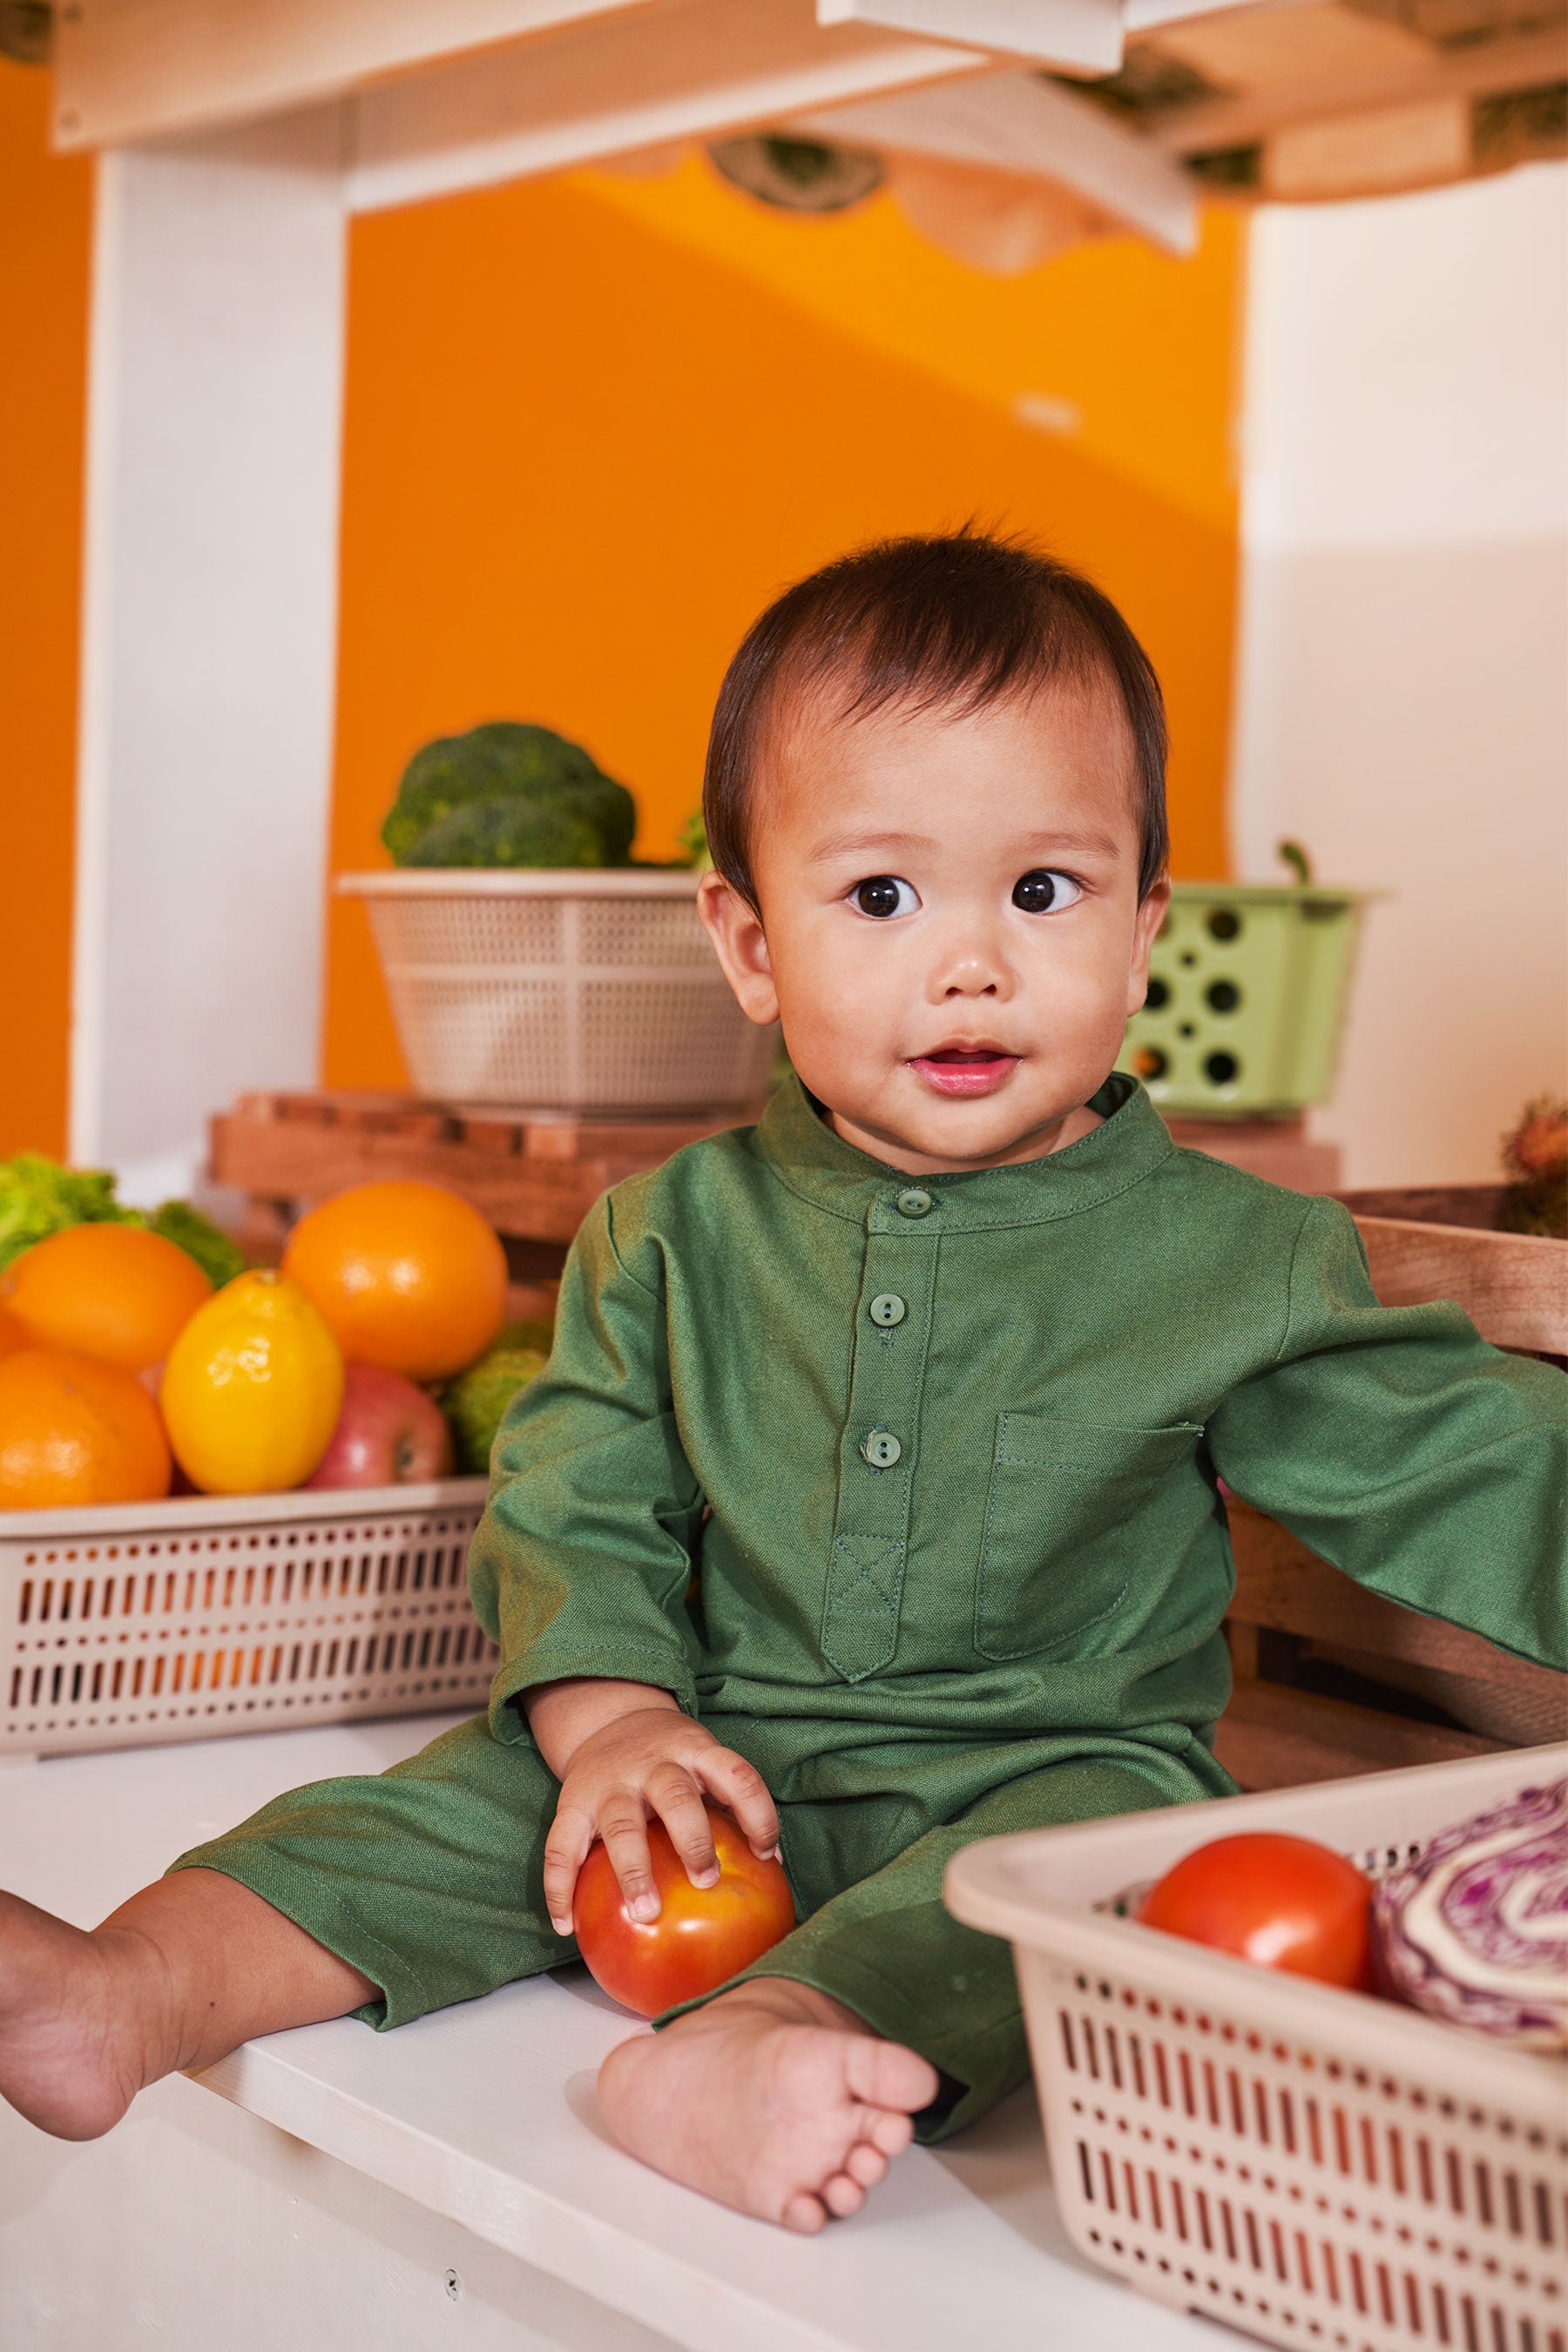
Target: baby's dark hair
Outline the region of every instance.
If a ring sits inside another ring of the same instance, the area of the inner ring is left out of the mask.
[[[1109,678],[1120,695],[1133,740],[1142,899],[1163,876],[1169,854],[1164,785],[1167,732],[1163,695],[1152,663],[1114,604],[1082,574],[1019,541],[965,530],[950,535],[893,539],[852,551],[787,589],[752,625],[729,667],[715,708],[705,771],[703,814],[710,854],[720,874],[753,907],[757,903],[750,855],[752,803],[758,761],[785,695],[801,696],[841,680],[846,694],[839,715],[850,719],[896,704],[916,711],[949,709],[961,716],[1062,679],[1078,684]]]

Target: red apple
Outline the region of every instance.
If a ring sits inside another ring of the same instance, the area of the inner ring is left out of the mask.
[[[426,1392],[398,1373],[368,1363],[348,1363],[343,1402],[337,1425],[320,1465],[305,1484],[310,1489],[358,1488],[427,1481],[449,1475],[453,1465],[452,1435],[444,1413]]]

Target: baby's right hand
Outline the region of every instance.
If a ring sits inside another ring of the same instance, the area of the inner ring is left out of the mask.
[[[759,1858],[777,1854],[779,1821],[767,1788],[754,1768],[666,1699],[618,1716],[585,1738],[566,1760],[555,1817],[547,1840],[543,1868],[544,1894],[552,1926],[563,1936],[573,1933],[573,1900],[577,1874],[596,1836],[604,1842],[632,1918],[651,1923],[661,1906],[652,1872],[647,1832],[649,1816],[661,1820],[693,1885],[712,1886],[721,1874],[702,1797],[708,1794],[729,1808]]]

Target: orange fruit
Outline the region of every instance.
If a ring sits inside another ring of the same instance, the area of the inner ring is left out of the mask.
[[[161,1235],[142,1228],[104,1223],[68,1226],[29,1246],[0,1276],[0,1306],[23,1325],[33,1346],[68,1349],[136,1373],[163,1359],[179,1330],[212,1292],[212,1284],[192,1257]]]
[[[342,1355],[327,1324],[299,1285],[268,1269],[240,1275],[210,1297],[187,1322],[169,1352],[160,1389],[163,1415],[176,1460],[198,1489],[216,1493],[278,1492],[301,1484],[320,1461],[336,1427],[346,1379]]]
[[[28,1348],[0,1360],[0,1509],[32,1509],[152,1499],[167,1494],[171,1473],[170,1450],[156,1407],[132,1373],[62,1349]]]
[[[427,1382],[451,1376],[485,1352],[504,1320],[507,1272],[504,1250],[490,1223],[461,1196],[443,1186],[413,1180],[364,1184],[337,1195],[302,1217],[290,1234],[282,1260],[283,1271],[308,1292],[334,1331],[346,1357]]]
[[[34,1343],[26,1328],[8,1309],[0,1306],[0,1360],[22,1349],[31,1347]]]

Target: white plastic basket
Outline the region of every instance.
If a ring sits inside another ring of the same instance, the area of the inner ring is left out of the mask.
[[[1206,2315],[1275,2346],[1352,2352],[1563,2352],[1568,2337],[1568,2065],[1510,2049],[1395,2004],[1284,1976],[1135,1925],[1101,1907],[1212,1838],[1254,1828],[1294,1832],[1334,1846],[1375,1875],[1401,1864],[1439,1831],[1568,1769],[1568,1746],[1556,1746],[985,1841],[960,1851],[947,1868],[945,1898],[957,1917],[1013,1940],[1056,2194],[1068,2233],[1083,2253],[1159,2301]]]
[[[468,1477],[420,1485],[236,1497],[196,1496],[70,1511],[11,1512],[0,1519],[0,1757],[155,1743],[485,1704],[500,1656],[474,1617],[467,1591],[466,1554],[487,1493],[484,1478]]]
[[[747,1021],[723,976],[695,908],[700,876],[690,871],[613,870],[479,871],[437,869],[342,876],[339,891],[366,899],[403,1051],[416,1091],[437,1098],[576,1111],[694,1111],[753,1105],[764,1094],[775,1034]]]

